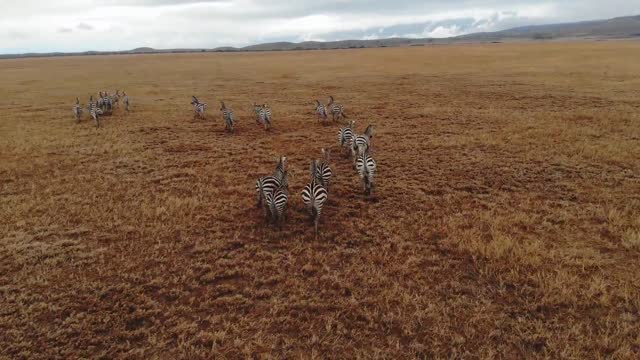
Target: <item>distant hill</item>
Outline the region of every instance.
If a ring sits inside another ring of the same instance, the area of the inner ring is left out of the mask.
[[[496,32],[478,33],[465,35],[454,38],[460,40],[484,41],[493,40],[524,39],[535,39],[570,38],[587,38],[591,37],[604,38],[621,38],[640,37],[640,16],[631,16],[629,17],[622,17],[605,20],[590,21],[571,23],[544,25],[519,27]]]
[[[126,51],[92,51],[73,53],[33,53],[13,55],[0,55],[0,59],[34,57],[71,56],[141,54],[170,53],[219,52],[317,50],[412,46],[419,46],[468,42],[490,42],[528,40],[573,39],[579,38],[592,39],[611,39],[640,38],[640,15],[638,16],[621,17],[605,20],[599,20],[559,24],[525,26],[494,32],[475,33],[450,38],[438,39],[424,38],[420,39],[410,38],[392,38],[372,40],[346,40],[326,42],[307,41],[298,43],[286,42],[277,42],[252,45],[240,48],[230,47],[221,47],[213,49],[166,49],[160,50],[147,47],[141,47]]]

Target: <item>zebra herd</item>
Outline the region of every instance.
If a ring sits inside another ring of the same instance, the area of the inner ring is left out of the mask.
[[[257,208],[263,207],[264,213],[268,222],[275,224],[281,228],[286,215],[286,211],[289,200],[289,189],[287,165],[287,158],[283,156],[278,159],[274,174],[258,178],[255,187],[257,198]],[[353,166],[363,183],[364,193],[372,197],[375,185],[374,179],[376,170],[376,163],[371,154],[371,141],[374,131],[373,126],[369,125],[363,134],[355,134],[355,121],[351,120],[347,127],[340,129],[338,133],[338,142],[345,156],[353,158]],[[331,180],[333,172],[330,166],[330,149],[321,148],[322,160],[313,159],[310,164],[310,179],[302,191],[302,200],[314,226],[314,230],[316,241],[318,236],[318,223],[324,206],[328,199]],[[342,114],[344,108],[340,105],[335,114]]]
[[[351,120],[346,127],[339,129],[338,140],[343,156],[351,158],[353,168],[361,179],[366,196],[372,196],[375,184],[376,163],[371,154],[371,140],[373,136],[373,126],[369,125],[361,135],[355,132],[355,121]],[[273,223],[281,228],[284,221],[289,200],[289,189],[287,163],[287,158],[283,156],[278,159],[274,173],[260,178],[256,181],[257,207],[262,207],[268,222]],[[302,192],[302,200],[313,224],[316,240],[318,236],[318,225],[322,210],[327,201],[333,172],[330,165],[331,149],[321,148],[322,158],[311,160],[309,171],[310,178]],[[95,101],[92,94],[88,105],[90,116],[96,123],[96,127],[100,127],[100,116],[112,114],[121,101],[128,113],[130,109],[130,100],[126,93],[117,91],[112,95],[105,91],[100,91]],[[316,109],[317,121],[327,120],[330,113],[334,122],[346,118],[343,105],[335,102],[331,95],[327,106],[316,99]],[[253,102],[253,108],[257,123],[264,126],[265,131],[269,131],[274,123],[271,108],[265,103],[260,105]],[[235,119],[233,110],[222,101],[220,109],[225,125],[225,131],[234,132]],[[206,119],[207,104],[199,101],[196,96],[192,96],[191,104],[194,108],[194,118]],[[81,120],[83,109],[77,97],[73,109],[77,122]]]
[[[328,104],[326,105],[317,100],[315,109],[318,122],[321,119],[328,120],[328,113],[331,113],[333,121],[337,121],[347,118],[343,105],[335,102],[333,96],[330,96]],[[256,118],[256,122],[264,127],[265,131],[271,130],[273,123],[273,117],[271,109],[268,104],[256,104],[254,101],[253,108]],[[225,105],[224,101],[221,101],[221,106],[220,110],[225,124],[225,130],[233,134],[235,121],[233,110]],[[193,119],[199,119],[206,120],[206,116],[207,104],[199,101],[197,97],[192,95],[192,99],[190,104],[194,106],[194,114]]]
[[[320,122],[320,119],[327,120],[328,118],[328,112],[332,114],[332,120],[334,121],[339,120],[343,118],[348,118],[344,113],[344,106],[341,104],[335,102],[333,96],[329,96],[329,103],[326,105],[322,104],[319,100],[316,99],[316,113],[318,122]]]
[[[224,101],[220,101],[221,105],[220,111],[221,111],[224,123],[225,123],[225,131],[233,133],[235,121],[234,114],[233,110],[225,105]],[[192,95],[192,99],[191,103],[194,107],[194,115],[193,119],[199,119],[206,120],[206,114],[207,104],[199,101],[196,96]]]
[[[91,118],[95,123],[98,129],[100,126],[100,117],[106,115],[112,115],[115,107],[119,107],[120,100],[122,99],[122,103],[124,104],[126,112],[130,112],[130,99],[124,90],[121,96],[118,89],[114,94],[110,95],[107,91],[100,91],[96,99],[91,94],[87,107],[87,109]],[[83,113],[83,108],[78,98],[76,96],[76,102],[73,107],[73,112],[75,116],[76,122],[80,123]]]

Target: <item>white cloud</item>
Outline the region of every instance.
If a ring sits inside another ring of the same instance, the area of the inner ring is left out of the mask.
[[[449,27],[441,26],[436,27],[434,30],[424,33],[424,37],[429,38],[444,38],[458,36],[461,32],[459,27],[455,25]]]

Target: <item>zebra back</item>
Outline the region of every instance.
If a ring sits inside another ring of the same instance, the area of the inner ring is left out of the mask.
[[[321,162],[317,165],[316,172],[316,177],[325,188],[328,192],[330,182],[332,175],[332,171],[329,164],[330,160],[330,149],[326,149],[322,148],[322,152],[323,158]]]
[[[311,163],[311,182],[306,185],[302,193],[303,202],[304,202],[312,216],[315,218],[319,217],[323,206],[327,199],[327,191],[322,185],[317,176],[317,169],[318,165],[316,160]]]
[[[368,151],[359,156],[356,163],[356,168],[359,174],[363,181],[366,194],[370,194],[374,186],[374,178],[376,170],[376,163],[374,159],[370,155]]]

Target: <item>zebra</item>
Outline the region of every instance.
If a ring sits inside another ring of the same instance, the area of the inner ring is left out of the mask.
[[[98,101],[94,102],[93,100],[93,96],[90,97],[89,105],[89,109],[91,117],[96,123],[96,128],[100,128],[100,122],[99,118],[103,113],[102,109],[98,106]]]
[[[115,94],[111,96],[111,100],[114,106],[119,107],[119,103],[120,97],[119,90],[116,90]]]
[[[331,178],[333,174],[329,164],[330,158],[330,154],[331,150],[323,148],[321,150],[323,158],[319,163],[316,170],[317,171],[316,176],[320,182],[322,186],[326,189],[327,193],[329,192],[329,187]]]
[[[262,106],[261,105],[257,105],[254,101],[253,105],[254,111],[256,115],[256,123],[259,124],[264,124],[266,119],[265,120],[266,114],[263,110]]]
[[[254,110],[256,114],[256,123],[264,125],[265,130],[270,130],[272,123],[272,115],[271,110],[267,104],[260,105],[254,104]]]
[[[130,111],[130,99],[129,97],[123,89],[122,97],[122,101],[125,106],[126,113]]]
[[[78,98],[76,98],[76,102],[73,108],[73,112],[75,116],[76,120],[76,122],[80,122],[83,110]]]
[[[262,108],[265,114],[265,118],[266,122],[268,125],[268,127],[267,128],[265,124],[265,129],[268,130],[271,128],[272,124],[272,113],[270,108],[268,104],[266,104],[266,103],[262,105]]]
[[[323,104],[319,102],[320,101],[316,99],[316,110],[317,120],[319,123],[321,118],[324,118],[322,119],[327,120],[327,107]]]
[[[344,149],[348,149],[347,150],[351,147],[354,136],[353,128],[355,127],[355,121],[351,119],[348,126],[339,130],[338,137],[338,141],[344,154]]]
[[[97,101],[97,105],[98,107],[103,108],[104,104],[104,98],[102,90],[101,92],[100,90],[99,95]]]
[[[113,104],[111,96],[108,95],[108,92],[104,91],[105,92],[101,92],[102,96],[102,104],[101,108],[104,113],[108,113],[111,114],[113,110]]]
[[[194,119],[198,118],[202,119],[206,119],[206,110],[207,104],[205,103],[200,103],[198,99],[194,96],[192,96],[192,100],[191,103],[194,107]],[[125,93],[125,103],[128,110],[129,99],[127,95]]]
[[[286,174],[287,157],[281,156],[278,161],[276,168],[272,176],[268,176],[259,178],[256,183],[257,203],[257,208],[264,204],[265,195],[271,193],[278,188],[284,187],[288,188],[288,180]]]
[[[366,129],[364,134],[360,135],[355,135],[352,141],[351,148],[351,153],[353,157],[354,165],[355,168],[357,157],[366,152],[370,150],[371,144],[371,139],[373,136],[373,126],[369,125]]]
[[[334,102],[334,100],[333,96],[329,96],[329,102],[327,106],[327,107],[332,114],[332,117],[333,121],[339,120],[342,118],[347,118],[347,117],[344,113],[344,106],[340,104]]]
[[[276,224],[281,228],[285,215],[285,213],[288,201],[288,189],[282,184],[276,190],[272,192],[267,194],[265,198],[266,205],[269,210],[270,220]],[[286,179],[286,171],[284,177]]]
[[[302,193],[303,201],[309,213],[314,224],[315,234],[316,241],[318,237],[318,226],[319,218],[321,214],[322,208],[327,200],[328,195],[326,190],[322,185],[317,176],[317,169],[318,165],[317,160],[311,162],[310,170],[311,176],[311,182],[307,185],[305,187]]]
[[[221,100],[221,106],[220,110],[222,113],[223,119],[225,123],[225,131],[229,131],[233,133],[234,131],[234,114],[232,109],[226,107],[225,103]]]
[[[374,178],[376,169],[376,164],[375,160],[371,157],[368,150],[363,153],[359,155],[356,163],[356,167],[359,174],[363,182],[365,194],[370,196],[375,186],[374,182]]]

